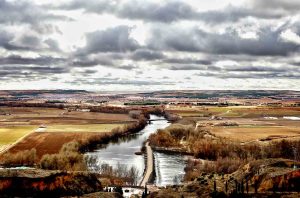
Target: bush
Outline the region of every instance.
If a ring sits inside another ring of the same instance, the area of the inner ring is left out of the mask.
[[[40,161],[40,168],[44,169],[55,170],[81,171],[86,170],[86,165],[82,154],[78,152],[79,146],[80,145],[76,142],[71,142],[64,144],[59,153],[57,154],[47,154],[42,157]]]
[[[177,142],[168,131],[159,129],[156,134],[151,134],[149,137],[149,141],[151,145],[161,147],[169,147],[178,146],[178,144]]]
[[[34,165],[37,158],[36,153],[36,149],[32,149],[30,150],[26,150],[15,153],[6,153],[0,158],[2,158],[1,163],[6,166],[32,166]]]

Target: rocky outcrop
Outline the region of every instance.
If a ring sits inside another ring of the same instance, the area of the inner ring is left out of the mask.
[[[46,197],[77,196],[102,190],[102,187],[100,182],[94,174],[83,172],[73,172],[53,171],[37,170],[0,170],[0,191],[1,197]]]
[[[243,181],[245,184],[247,181],[253,191],[262,192],[283,192],[300,191],[300,169],[296,167],[300,167],[300,163],[295,161],[284,159],[267,159],[263,160],[258,160],[248,164],[241,168],[230,176],[235,179],[239,182]]]

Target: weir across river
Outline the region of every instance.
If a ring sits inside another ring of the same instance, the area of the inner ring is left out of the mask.
[[[139,186],[145,186],[149,181],[153,180],[154,176],[154,158],[152,149],[149,144],[149,142],[147,142],[145,146],[146,148],[145,159],[146,157],[145,169],[144,174]]]

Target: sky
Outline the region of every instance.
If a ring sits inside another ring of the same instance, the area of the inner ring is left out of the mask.
[[[46,0],[0,0],[0,89],[82,89],[94,91],[138,91],[194,89],[206,90],[241,89],[281,89],[300,90],[300,0],[142,0],[62,0],[58,1]]]

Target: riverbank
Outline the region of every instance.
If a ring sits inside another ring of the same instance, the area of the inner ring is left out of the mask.
[[[97,170],[106,174],[107,170],[102,169],[98,167],[111,167],[112,172],[119,172],[116,170],[125,169],[135,169],[138,173],[138,183],[141,183],[143,173],[147,174],[146,173],[145,167],[147,164],[147,159],[145,162],[145,155],[136,155],[137,152],[140,152],[143,147],[144,142],[148,139],[149,135],[156,132],[157,129],[164,128],[171,124],[166,120],[159,116],[152,115],[148,118],[153,121],[149,124],[142,130],[138,132],[119,139],[115,142],[111,141],[108,144],[93,151],[86,153],[87,158],[92,160],[93,162],[88,165],[90,170]],[[153,158],[150,162],[153,163]],[[146,182],[150,181],[147,178]],[[146,149],[144,149],[145,154]]]

